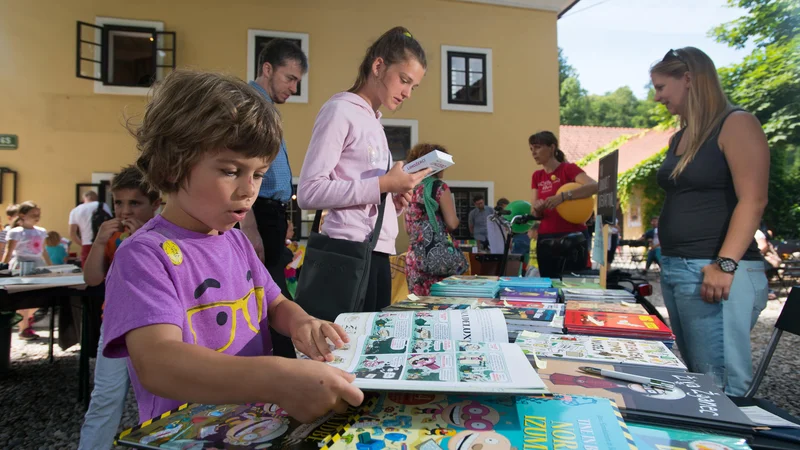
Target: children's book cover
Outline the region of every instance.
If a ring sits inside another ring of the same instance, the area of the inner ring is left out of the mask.
[[[661,342],[598,336],[576,335],[563,335],[545,334],[524,331],[518,335],[515,344],[520,346],[526,355],[536,354],[539,358],[558,359],[566,359],[596,362],[618,363],[675,368],[685,370],[686,366],[681,362],[679,358]]]
[[[629,423],[628,428],[640,450],[748,450],[752,448],[747,443],[746,439],[721,435],[654,425],[646,425]]]
[[[358,418],[361,411],[370,409],[377,399],[368,395],[362,407],[353,407],[345,414],[330,413],[309,424],[303,424],[288,416],[278,405],[268,404],[220,405],[188,404],[121,433],[117,440],[117,445],[143,449],[173,449],[190,450],[213,449],[256,449],[287,450],[318,450],[340,436]]]
[[[625,301],[594,301],[568,300],[566,303],[566,310],[576,310],[594,312],[610,312],[617,313],[640,314],[648,314],[647,310],[641,305],[637,303]]]
[[[637,449],[617,409],[608,399],[571,396],[539,397],[505,397],[429,394],[392,393],[381,396],[373,410],[364,414],[329,448],[337,450],[532,450],[561,448],[582,450],[625,449]]]
[[[603,333],[618,333],[639,336],[670,337],[673,332],[659,318],[653,315],[630,314],[567,310],[565,318],[565,325],[568,331],[576,330]]]
[[[716,424],[724,428],[730,424],[752,427],[752,423],[724,393],[714,385],[713,381],[708,375],[692,373],[674,369],[614,364],[602,364],[572,361],[548,360],[546,367],[538,369],[538,373],[552,393],[605,397],[614,400],[628,419],[645,420],[649,423],[653,421],[668,420],[689,425],[702,422],[709,425]],[[579,370],[583,366],[615,371],[671,382],[675,386],[670,389],[607,377],[589,375]]]

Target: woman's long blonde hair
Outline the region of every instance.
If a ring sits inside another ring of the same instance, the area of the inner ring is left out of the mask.
[[[690,75],[691,81],[686,102],[685,113],[679,116],[681,127],[685,129],[683,137],[688,139],[686,149],[670,176],[671,179],[676,179],[694,158],[702,145],[714,132],[722,120],[734,107],[729,101],[723,90],[713,61],[702,51],[693,47],[686,47],[675,50],[671,50],[662,60],[651,67],[650,73],[681,79],[687,71]]]

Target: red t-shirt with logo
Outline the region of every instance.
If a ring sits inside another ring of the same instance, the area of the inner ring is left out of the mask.
[[[532,189],[536,189],[538,199],[543,200],[555,195],[559,188],[565,184],[575,181],[576,177],[580,174],[585,172],[579,167],[572,163],[565,162],[560,164],[552,173],[548,173],[543,169],[538,170],[532,174]],[[538,232],[540,234],[565,233],[578,232],[586,229],[585,224],[573,224],[563,219],[558,213],[556,209],[543,210],[541,221]]]

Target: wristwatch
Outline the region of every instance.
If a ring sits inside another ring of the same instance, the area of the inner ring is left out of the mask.
[[[735,272],[738,267],[738,263],[732,259],[724,257],[718,257],[715,262],[723,272],[731,274]]]

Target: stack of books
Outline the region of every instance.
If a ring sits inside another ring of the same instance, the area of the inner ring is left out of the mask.
[[[550,278],[530,277],[499,277],[499,285],[501,289],[506,288],[552,288],[552,281]]]
[[[495,298],[499,290],[499,283],[497,277],[483,276],[462,276],[449,277],[431,286],[431,295],[445,297],[472,297]]]
[[[539,288],[517,287],[501,287],[498,295],[500,299],[509,302],[527,303],[533,301],[548,303],[557,303],[559,300],[559,294],[557,289],[551,288]]]
[[[670,347],[674,344],[675,337],[669,328],[656,315],[600,312],[576,310],[568,310],[565,317],[565,328],[569,334],[581,334],[662,341]]]
[[[635,295],[623,289],[598,289],[576,288],[562,288],[561,292],[565,302],[571,300],[594,301],[613,301],[611,302],[626,301],[636,303]]]
[[[648,314],[647,310],[641,305],[637,303],[633,303],[623,300],[615,300],[603,301],[589,300],[585,301],[581,300],[570,300],[565,302],[567,311],[576,310],[594,312],[609,312],[620,313],[643,314]]]

